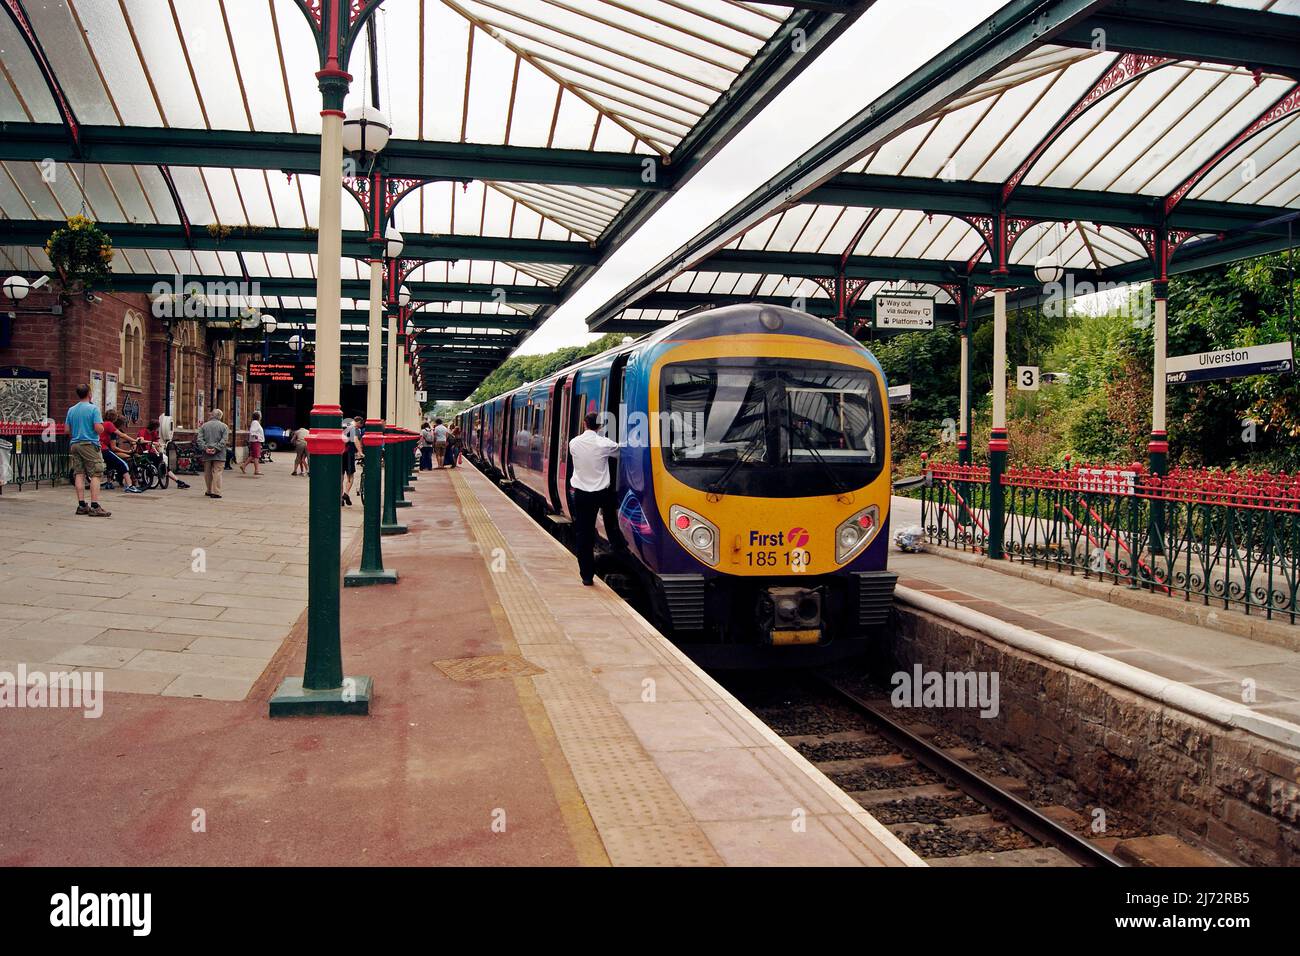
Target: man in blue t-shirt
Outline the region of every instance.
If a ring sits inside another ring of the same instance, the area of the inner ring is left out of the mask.
[[[109,517],[111,513],[101,507],[99,501],[100,479],[104,472],[105,466],[100,447],[100,434],[105,430],[99,407],[89,401],[90,389],[88,385],[77,385],[76,392],[79,401],[68,410],[65,420],[70,436],[69,463],[74,475],[74,484],[78,501],[76,514],[100,517]],[[85,500],[85,484],[89,481],[91,502],[88,507]]]

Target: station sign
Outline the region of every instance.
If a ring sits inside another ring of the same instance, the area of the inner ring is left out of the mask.
[[[1040,384],[1040,369],[1036,366],[1018,366],[1016,373],[1016,389],[1024,391],[1038,391]]]
[[[1280,342],[1269,344],[1243,347],[1170,357],[1166,361],[1166,384],[1178,384],[1227,379],[1263,374],[1277,374],[1293,371],[1293,355],[1291,342]]]
[[[1125,469],[1084,467],[1078,467],[1074,473],[1077,481],[1078,491],[1117,495],[1134,495],[1137,487],[1137,472]]]
[[[911,384],[905,384],[901,385],[888,387],[888,404],[892,406],[906,404],[910,402],[912,397],[912,388]]]
[[[250,362],[248,369],[248,377],[250,382],[258,381],[263,382],[300,382],[306,379],[314,378],[314,363],[309,364],[265,362]]]
[[[932,330],[934,326],[934,299],[929,297],[886,295],[877,295],[874,300],[875,306],[875,323],[877,328],[887,328],[909,330]]]
[[[369,380],[369,369],[367,365],[363,364],[351,364],[350,370],[351,380],[352,384],[368,384]]]
[[[416,401],[422,404],[427,402],[427,391],[423,390],[418,390],[416,393]]]

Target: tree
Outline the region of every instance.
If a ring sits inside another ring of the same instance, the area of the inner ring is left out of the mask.
[[[467,400],[471,404],[477,404],[529,382],[543,378],[583,358],[599,354],[620,344],[625,336],[620,333],[610,333],[585,346],[567,346],[552,352],[538,355],[512,356],[485,378]]]

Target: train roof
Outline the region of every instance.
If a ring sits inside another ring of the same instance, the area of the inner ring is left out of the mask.
[[[499,400],[507,400],[519,393],[533,390],[540,384],[552,382],[560,375],[603,363],[622,353],[669,341],[706,339],[720,335],[764,334],[796,335],[859,348],[865,348],[860,342],[828,320],[784,306],[756,302],[729,305],[703,310],[672,322],[631,342],[621,344],[557,370],[542,378],[523,384],[470,407],[465,411]]]

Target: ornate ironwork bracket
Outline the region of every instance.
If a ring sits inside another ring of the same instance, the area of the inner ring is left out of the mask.
[[[1034,148],[1003,185],[1001,193],[1001,205],[1005,205],[1034,164],[1073,122],[1099,101],[1153,70],[1175,62],[1172,58],[1156,55],[1128,53],[1116,60]]]
[[[1041,220],[1025,217],[1008,216],[1004,210],[1000,210],[996,213],[987,215],[968,215],[960,217],[968,223],[980,236],[992,259],[994,275],[1007,273],[1007,256],[1016,241],[1030,226],[1038,224]],[[968,272],[973,270],[974,266],[983,254],[981,249],[968,263]]]
[[[411,192],[429,181],[418,177],[391,177],[377,170],[366,176],[344,176],[343,186],[353,197],[361,208],[371,234],[370,239],[373,243],[382,241],[386,225],[390,222],[396,205]],[[376,194],[382,195],[382,203],[376,205],[373,200]]]

